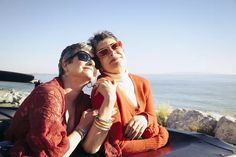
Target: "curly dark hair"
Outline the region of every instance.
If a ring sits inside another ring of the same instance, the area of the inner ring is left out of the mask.
[[[96,48],[99,42],[107,38],[112,38],[116,40],[117,42],[118,40],[118,38],[112,33],[106,30],[104,31],[103,31],[95,33],[93,37],[89,38],[89,41],[92,47],[94,54],[95,67],[99,70],[101,65],[99,60],[96,54]]]

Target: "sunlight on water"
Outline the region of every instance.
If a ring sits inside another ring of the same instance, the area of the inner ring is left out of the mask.
[[[204,111],[210,111],[217,112],[225,114],[235,115],[236,111],[236,75],[179,75],[169,74],[171,75],[163,74],[159,75],[141,75],[150,81],[153,94],[155,102],[155,108],[157,108],[158,104],[168,104],[175,108],[183,108],[198,109]],[[30,92],[34,87],[34,85],[29,83],[20,83],[4,82],[0,82],[0,88],[13,88],[17,90],[28,91]],[[43,82],[49,81],[57,75],[54,74],[35,74],[35,79],[39,79]],[[85,87],[84,92],[90,94],[91,88]]]

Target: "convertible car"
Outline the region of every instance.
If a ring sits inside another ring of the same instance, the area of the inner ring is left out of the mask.
[[[205,134],[193,132],[181,131],[169,128],[168,129],[170,136],[170,138],[167,145],[164,147],[155,151],[151,151],[142,153],[139,153],[127,156],[128,157],[236,157],[236,146],[224,142],[216,138],[209,136]],[[9,125],[13,116],[17,109],[17,107],[8,107],[0,105],[0,157],[6,157],[8,153],[10,145],[9,146],[8,141],[4,141],[4,132]],[[0,71],[0,81],[30,82],[34,81],[34,77],[33,75],[17,73],[2,71]],[[40,83],[35,81],[34,83]],[[80,156],[80,154],[77,155]]]

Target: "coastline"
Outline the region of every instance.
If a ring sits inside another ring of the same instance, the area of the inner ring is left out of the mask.
[[[20,91],[13,89],[4,89],[0,88],[0,106],[7,106],[14,107],[18,107],[30,93],[31,92],[26,92]]]
[[[167,106],[163,106],[156,111],[157,119],[158,123],[163,126],[170,128],[184,131],[197,132],[206,134],[215,137],[224,141],[228,143],[236,145],[236,118],[231,116],[227,116],[216,113],[210,112],[204,112],[199,110],[189,109],[179,108],[172,110]]]
[[[172,74],[144,74],[140,75],[149,81],[151,86],[153,96],[155,104],[155,109],[157,109],[160,105],[164,104],[168,104],[175,109],[180,108],[187,108],[199,110],[206,112],[214,112],[225,115],[236,116],[236,75],[209,74],[181,73],[174,73]],[[0,82],[0,88],[4,88],[8,89],[11,88],[22,91],[31,92],[35,85],[29,83],[27,84],[11,82]],[[57,74],[38,74],[33,74],[37,80],[39,80],[42,82],[46,82],[57,76]],[[90,95],[91,88],[84,87],[84,92]]]
[[[160,105],[156,111],[157,119],[159,124],[166,127],[175,129],[179,130],[192,131],[198,132],[210,135],[223,140],[226,142],[236,145],[236,115],[224,115],[214,112],[208,111],[206,112],[198,110],[192,109],[182,108],[178,108],[172,109],[172,107],[168,105],[164,105]],[[0,107],[19,107],[24,100],[30,93],[30,92],[17,91],[12,89],[0,89]]]
[[[29,91],[23,91],[15,89],[10,89],[0,88],[0,106],[5,106],[18,107],[30,93]],[[169,106],[169,109],[170,107],[172,111],[179,108],[183,108],[189,110],[193,109],[208,113],[209,114],[214,114],[219,115],[230,116],[236,118],[236,113],[232,112],[228,113],[221,111],[222,112],[213,111],[209,109],[209,111],[207,108],[201,109],[194,107],[189,107],[192,105],[179,105],[181,106],[174,105],[176,106],[169,104],[171,103],[157,103],[159,104],[155,104],[155,108],[157,111],[159,107],[162,106]],[[89,94],[89,91],[86,91],[86,88],[84,92]]]

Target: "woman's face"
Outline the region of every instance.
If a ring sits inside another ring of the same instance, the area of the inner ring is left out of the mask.
[[[114,40],[116,39],[110,38],[106,38],[98,43],[96,49],[96,53],[98,57],[101,64],[102,70],[103,71],[115,74],[122,73],[126,68],[126,60],[122,46],[122,43],[119,41]]]
[[[96,76],[97,70],[96,70],[94,61],[92,59],[93,55],[94,54],[88,51],[83,50],[83,53],[76,53],[78,54],[74,56],[71,63],[65,63],[64,69],[65,73],[65,75],[73,77],[77,77],[78,78],[86,80],[84,81],[89,81],[93,80]]]

